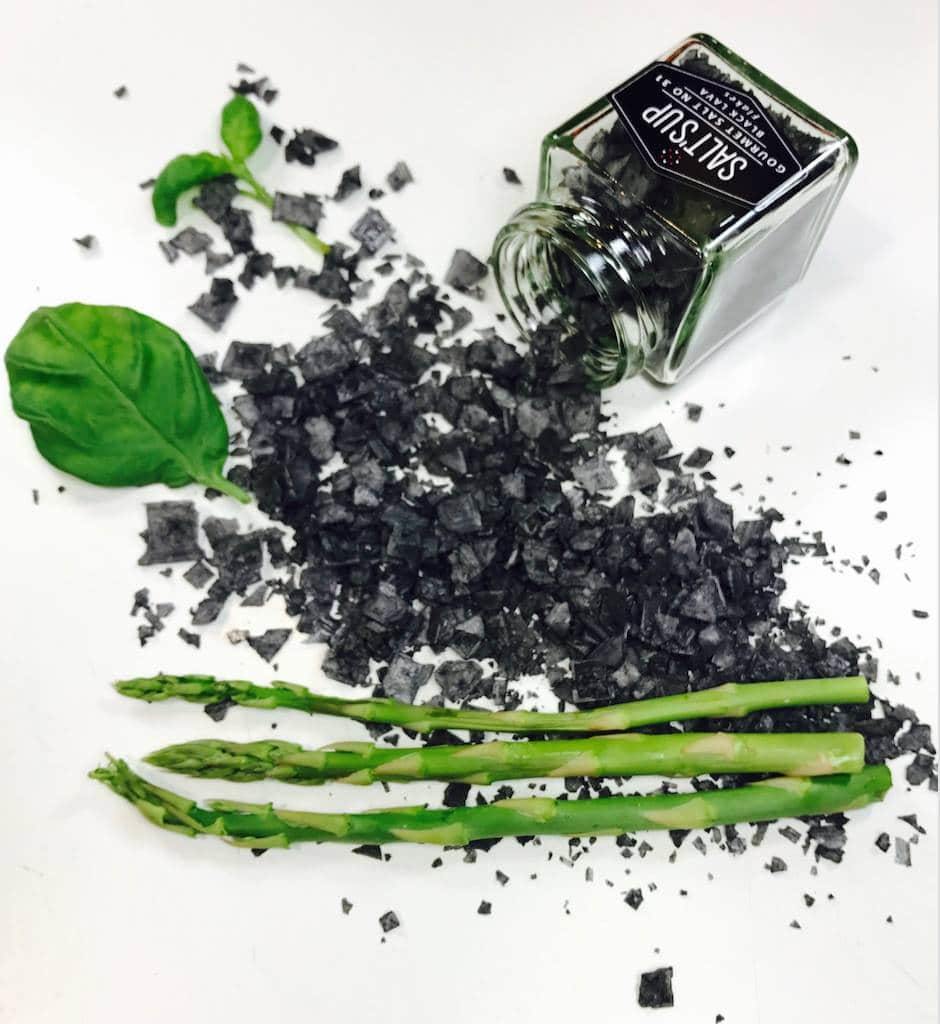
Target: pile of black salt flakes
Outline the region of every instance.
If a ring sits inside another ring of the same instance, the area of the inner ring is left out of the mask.
[[[844,636],[827,643],[802,605],[782,606],[783,567],[793,555],[828,556],[820,537],[776,539],[774,509],[739,522],[714,490],[704,448],[683,459],[660,424],[639,432],[616,432],[555,330],[543,328],[528,347],[506,340],[492,327],[470,330],[473,316],[459,301],[460,292],[478,295],[488,267],[463,249],[456,252],[442,289],[418,259],[389,251],[395,230],[380,211],[370,207],[350,229],[358,248],[335,242],[320,271],[280,265],[254,247],[250,213],[233,205],[235,184],[223,178],[203,186],[195,202],[220,227],[233,252],[215,255],[208,235],[185,228],[164,249],[206,255],[210,270],[241,256],[243,289],[272,274],[278,287],[307,288],[331,303],[314,338],[299,347],[233,340],[217,368],[214,356],[201,361],[212,385],[236,385],[231,407],[242,428],[232,439],[230,479],[254,494],[260,508],[282,526],[242,532],[236,519],[209,517],[200,526],[191,501],[148,504],[143,564],[191,562],[183,577],[204,595],[192,611],[192,627],[207,626],[232,602],[255,607],[278,595],[295,632],[329,646],[323,669],[334,680],[400,700],[461,703],[485,699],[497,708],[516,708],[534,686],[545,707],[545,680],[560,706],[589,707],[704,688],[726,680],[750,681],[877,673],[873,656]],[[856,730],[865,735],[870,764],[908,754],[907,781],[938,788],[931,729],[910,709],[876,697],[869,706],[792,708],[700,723],[694,727],[738,731]],[[846,816],[839,814],[780,829],[785,838],[836,864],[843,858]],[[325,207],[361,188],[360,169],[346,170],[332,200],[279,194],[274,212],[317,231]],[[218,277],[189,309],[218,330],[237,301],[233,280]],[[285,627],[260,634],[228,631],[270,663],[293,630]],[[309,163],[336,142],[307,128],[287,144],[287,157]],[[133,608],[143,613],[142,643],[161,630],[170,610],[139,590]],[[606,795],[623,780],[568,779],[565,797]],[[734,855],[747,847],[740,829],[729,827],[706,832],[708,842]],[[650,844],[625,835],[618,841],[623,857],[646,856]],[[405,164],[387,176],[392,190],[413,180]],[[451,784],[444,802],[464,804],[470,787]],[[592,843],[572,839],[566,864],[583,857]],[[909,863],[909,840],[895,838],[896,857]],[[629,493],[620,493],[616,463],[629,473]],[[419,741],[460,743],[459,737],[440,732]],[[715,788],[735,779],[693,780],[698,789]],[[392,727],[371,726],[373,734],[397,743]],[[181,628],[179,637],[198,647],[201,634]],[[656,977],[657,998],[665,1000],[669,979]],[[624,898],[636,910],[644,899],[639,888]],[[499,840],[471,844],[470,859]],[[749,840],[758,846],[769,826],[760,825]],[[785,870],[786,862],[775,856],[767,869]],[[675,831],[670,838],[678,848],[688,833]],[[699,834],[692,842],[704,854],[707,840]]]

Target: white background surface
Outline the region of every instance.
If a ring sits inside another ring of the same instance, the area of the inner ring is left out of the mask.
[[[34,3],[4,5],[0,33],[0,176],[4,206],[0,340],[10,338],[33,306],[76,299],[134,305],[180,329],[198,352],[223,347],[231,339],[304,342],[316,329],[310,298],[257,285],[216,338],[184,309],[206,285],[198,262],[164,263],[146,195],[135,186],[175,153],[215,145],[215,120],[239,59],[270,75],[282,98],[264,115],[287,127],[310,125],[340,138],[344,148],[309,170],[286,166],[272,147],[259,156],[259,175],[274,186],[330,192],[342,168],[361,161],[367,186],[404,156],[419,181],[383,204],[403,244],[441,274],[457,244],[483,255],[502,220],[531,192],[540,136],[691,30],[707,29],[857,135],[862,162],[806,282],[785,304],[670,392],[633,380],[610,394],[625,426],[663,421],[679,448],[734,446],[738,455],[714,460],[722,497],[741,480],[740,511],[763,495],[794,521],[823,530],[841,558],[869,555],[882,580],[805,565],[790,569],[790,594],[861,642],[882,641],[881,664],[901,675],[901,688],[879,687],[933,719],[937,699],[936,18],[933,2],[637,4],[619,2],[429,3]],[[157,831],[83,775],[107,750],[132,755],[216,729],[196,707],[123,702],[108,689],[110,679],[165,669],[268,676],[254,652],[225,641],[224,629],[278,622],[275,603],[251,617],[234,607],[194,652],[174,636],[194,596],[185,583],[136,568],[144,500],[170,497],[162,489],[116,493],[86,487],[46,467],[5,401],[0,404],[2,643],[0,647],[0,1020],[18,1023],[229,1020],[436,1021],[661,1021],[746,1023],[936,1021],[936,797],[898,785],[884,807],[854,815],[844,864],[813,863],[771,829],[763,846],[734,860],[712,848],[704,858],[687,843],[669,865],[669,838],[654,836],[655,853],[626,863],[606,839],[572,869],[557,862],[565,841],[524,848],[506,841],[471,865],[449,852],[442,870],[428,870],[435,850],[397,848],[386,865],[326,847],[271,852],[263,858]],[[364,734],[352,724],[233,711],[223,729],[237,739],[271,732],[313,744]],[[127,610],[139,585],[179,605],[166,633],[141,651]],[[674,964],[676,1009],[642,1012],[634,1000],[639,971]],[[910,837],[897,815],[916,811],[928,827],[907,870],[872,846],[879,830]],[[281,675],[320,686],[320,650],[293,639],[278,658]],[[297,806],[369,806],[381,793],[267,790]],[[619,894],[654,881],[658,887],[635,913]],[[283,262],[302,258],[290,236],[269,235]],[[381,944],[378,915],[394,908],[403,924]],[[183,783],[181,790],[245,796],[242,788]],[[790,871],[772,877],[762,866],[774,854],[788,859]],[[874,493],[887,489],[888,522],[876,523]],[[70,240],[91,231],[101,247],[87,255]],[[504,163],[524,176],[522,191],[501,181]],[[706,406],[700,424],[686,421],[685,400]],[[493,901],[492,917],[475,914],[482,898]],[[496,867],[512,878],[504,889],[493,880]]]

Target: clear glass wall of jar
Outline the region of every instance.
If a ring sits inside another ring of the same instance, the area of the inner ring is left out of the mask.
[[[543,139],[537,200],[521,208],[498,234],[492,259],[503,300],[524,336],[551,322],[564,329],[569,356],[582,364],[587,384],[600,389],[642,371],[664,384],[675,381],[774,302],[802,277],[857,160],[853,138],[709,36],[695,34]]]

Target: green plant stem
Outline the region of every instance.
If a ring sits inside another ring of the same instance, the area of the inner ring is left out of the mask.
[[[241,194],[256,201],[271,211],[274,206],[274,198],[259,182],[244,163],[235,160],[231,161],[233,174],[248,187],[247,190],[239,190]],[[313,232],[303,226],[289,223],[285,221],[285,225],[309,247],[319,254],[324,255],[330,251],[330,246],[321,239]]]
[[[682,777],[713,773],[774,773],[809,776],[857,772],[864,767],[864,738],[858,733],[806,733],[734,734],[717,732],[652,735],[638,733],[595,736],[567,740],[499,741],[479,744],[381,748],[367,742],[342,743],[311,751],[295,743],[273,740],[245,743],[206,739],[165,747],[144,758],[152,765],[190,776],[243,782],[268,779],[309,786],[331,780],[364,785],[382,781],[442,780],[484,785],[500,780],[547,777],[660,775]]]
[[[213,800],[206,807],[154,785],[130,770],[124,761],[112,759],[89,774],[135,805],[153,824],[188,835],[209,834],[227,838],[232,844],[254,848],[283,847],[304,841],[382,844],[397,841],[458,846],[480,839],[539,834],[576,835],[603,835],[654,829],[692,829],[805,815],[831,814],[858,808],[881,799],[891,786],[891,774],[885,766],[869,767],[858,773],[809,779],[781,776],[735,788],[674,795],[608,797],[585,800],[557,800],[539,797],[504,800],[481,806],[434,809],[419,806],[350,814],[305,812],[275,809],[272,805]]]
[[[210,476],[199,478],[199,482],[212,489],[229,496],[244,504],[252,502],[252,496],[220,473]]]
[[[175,698],[206,705],[226,701],[255,708],[289,708],[311,713],[400,726],[421,733],[442,729],[461,729],[516,733],[572,733],[619,732],[655,724],[702,718],[740,718],[754,711],[795,706],[865,703],[869,700],[868,684],[862,676],[758,683],[726,683],[709,689],[575,712],[491,711],[473,708],[450,708],[408,704],[385,698],[349,699],[319,695],[300,685],[279,681],[265,687],[241,680],[221,680],[205,675],[172,676],[163,674],[148,678],[135,678],[116,682],[116,689],[123,695],[152,702]]]

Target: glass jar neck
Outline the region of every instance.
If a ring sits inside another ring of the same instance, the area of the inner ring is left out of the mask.
[[[551,324],[564,330],[566,350],[582,364],[589,385],[599,390],[640,372],[663,329],[644,296],[644,283],[654,278],[654,248],[601,203],[581,199],[578,205],[539,201],[523,206],[497,235],[492,261],[503,301],[523,335],[530,336],[540,328]]]

